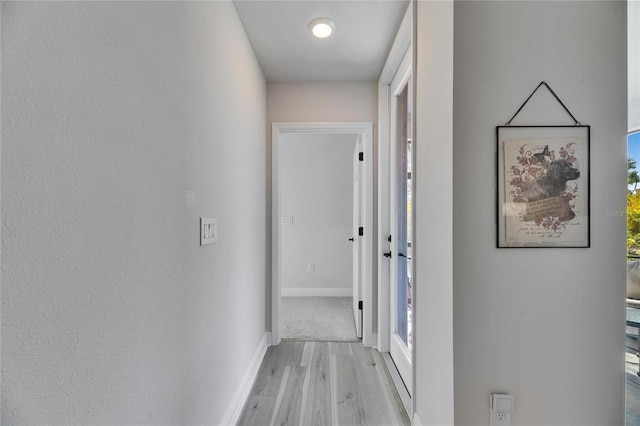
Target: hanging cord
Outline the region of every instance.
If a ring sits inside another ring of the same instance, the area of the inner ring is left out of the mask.
[[[504,126],[510,126],[513,120],[520,112],[533,96],[540,87],[544,85],[551,93],[560,104],[571,117],[574,121],[575,126],[581,126],[581,123],[577,121],[573,115],[548,84],[544,81],[542,81],[525,101],[520,107],[510,120]]]

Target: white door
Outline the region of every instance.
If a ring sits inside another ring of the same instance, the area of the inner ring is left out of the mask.
[[[412,162],[413,152],[411,139],[412,117],[412,102],[411,55],[408,51],[391,85],[392,100],[391,108],[390,185],[390,227],[391,231],[390,280],[390,354],[410,394],[412,390],[412,301],[412,240]]]
[[[352,235],[351,239],[353,247],[353,258],[352,262],[353,274],[353,279],[352,283],[353,289],[353,310],[357,337],[362,339],[362,322],[361,289],[360,274],[361,262],[361,252],[362,238],[360,235],[359,229],[362,223],[362,211],[361,207],[362,195],[362,183],[361,174],[362,162],[359,158],[362,151],[362,144],[358,142],[355,146],[353,157],[353,216]]]

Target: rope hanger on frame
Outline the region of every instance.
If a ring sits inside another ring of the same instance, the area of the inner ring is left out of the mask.
[[[505,126],[511,126],[511,123],[533,96],[537,92],[540,87],[544,85],[574,121],[575,126],[581,126],[581,123],[577,121],[577,120],[565,105],[548,84],[544,81],[542,81],[520,107],[507,123],[505,123]]]

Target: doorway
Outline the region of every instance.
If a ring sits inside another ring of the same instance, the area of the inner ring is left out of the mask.
[[[372,240],[373,228],[372,221],[373,197],[371,160],[373,155],[372,123],[273,123],[272,134],[272,233],[273,237],[272,256],[272,344],[277,345],[282,338],[282,313],[283,297],[291,294],[317,296],[354,296],[353,323],[361,323],[361,336],[365,345],[371,345],[371,302]],[[331,173],[320,178],[321,170],[314,170],[313,165],[327,168],[326,164],[331,164],[331,159],[322,166],[319,161],[322,150],[313,149],[311,145],[303,146],[299,143],[302,137],[308,140],[334,140],[347,154],[343,160],[348,173],[347,184],[329,183],[329,191],[341,192],[348,199],[338,210],[328,199],[330,193],[323,194],[313,190],[309,183],[321,179],[334,179]],[[351,209],[356,203],[352,199],[352,155],[357,145],[362,148],[359,164],[358,183],[360,208],[358,234],[354,235]],[[283,180],[283,175],[290,167],[284,163],[292,154],[290,147],[291,140],[298,144],[292,152],[300,158],[294,165],[305,178],[299,181]],[[348,211],[348,223],[346,227],[334,226],[331,216],[340,209]],[[357,277],[358,283],[349,288],[338,287],[331,281],[344,276]],[[316,214],[315,219],[298,224],[296,215],[305,211]],[[291,283],[292,271],[297,270],[298,281],[302,277],[309,278],[296,289]],[[291,186],[298,186],[297,195],[293,200],[284,196]],[[330,263],[341,265],[342,271],[330,271],[326,266]],[[289,237],[297,232],[296,244],[292,245]],[[358,269],[352,267],[352,257],[355,252]],[[339,252],[332,253],[328,246]]]
[[[278,183],[280,190],[280,230],[281,330],[283,340],[320,341],[355,341],[359,336],[360,311],[353,312],[353,300],[357,301],[359,261],[357,230],[352,232],[353,206],[360,225],[359,202],[354,205],[352,190],[354,177],[356,185],[358,173],[353,173],[353,151],[359,147],[357,143],[358,135],[340,134],[285,133],[280,137]],[[359,200],[360,191],[357,186],[355,200]]]

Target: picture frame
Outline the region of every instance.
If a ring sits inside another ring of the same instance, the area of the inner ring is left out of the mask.
[[[590,248],[590,148],[590,126],[578,125],[568,126],[496,126],[497,150],[497,248],[556,248],[567,247]]]

